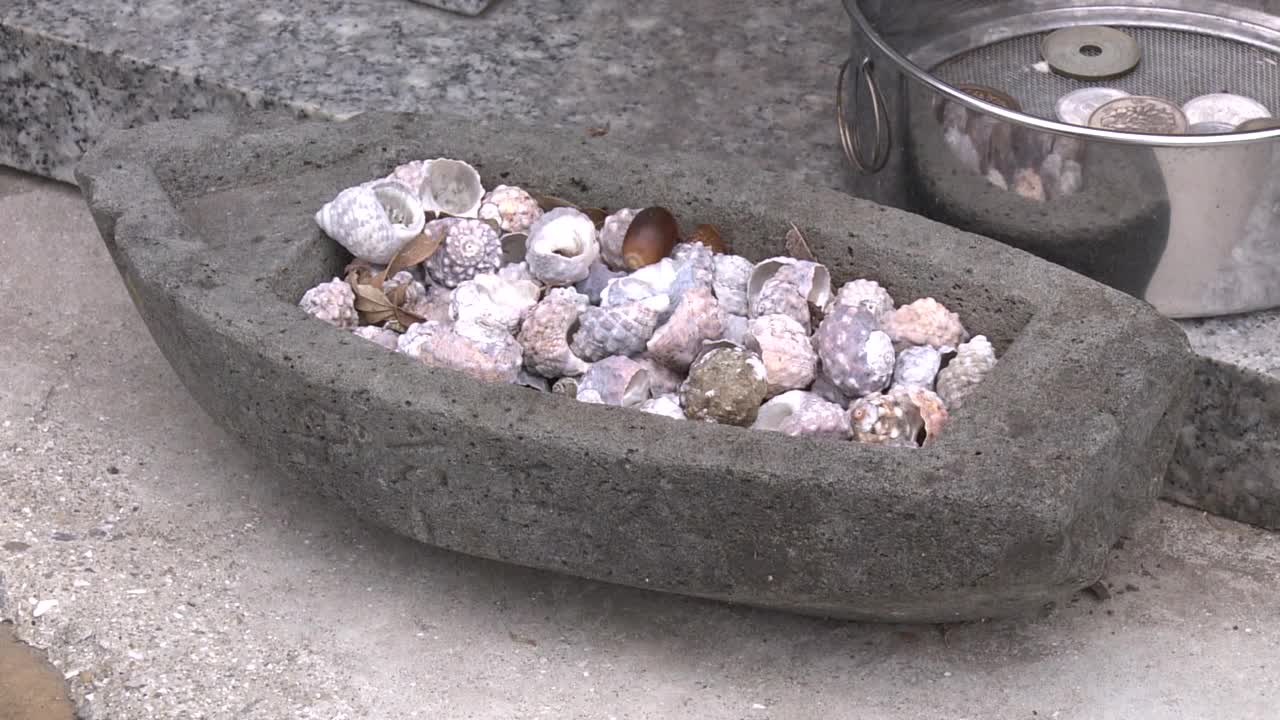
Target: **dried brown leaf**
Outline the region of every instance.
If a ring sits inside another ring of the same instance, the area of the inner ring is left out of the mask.
[[[604,225],[609,213],[605,208],[591,208],[585,208],[581,211],[590,218],[598,229]]]
[[[578,209],[577,205],[565,199],[550,195],[536,195],[535,193],[534,197],[543,211],[548,211],[560,207],[568,207]]]
[[[374,278],[375,287],[381,287],[387,278],[393,277],[396,273],[423,262],[433,254],[444,241],[445,235],[442,229],[437,227],[426,229],[413,239],[407,242],[393,257],[385,269]]]
[[[816,259],[806,240],[800,230],[792,223],[791,228],[787,233],[785,239],[785,244],[786,252],[792,257],[801,260],[815,261]]]
[[[589,137],[601,137],[607,134],[611,127],[607,124],[602,126],[589,127],[586,132]]]

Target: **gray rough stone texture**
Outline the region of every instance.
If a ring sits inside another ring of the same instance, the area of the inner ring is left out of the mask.
[[[484,557],[635,586],[814,614],[878,620],[948,621],[1024,613],[1095,581],[1102,574],[1110,546],[1155,497],[1182,418],[1191,369],[1185,335],[1145,304],[1000,244],[840,194],[778,181],[766,173],[694,156],[635,158],[546,132],[396,114],[368,114],[340,123],[299,122],[270,117],[165,122],[111,133],[76,172],[108,249],[155,340],[188,389],[211,416],[265,459],[349,504],[364,516],[423,542]],[[487,185],[511,183],[616,208],[634,201],[636,189],[685,218],[717,224],[731,245],[754,260],[774,255],[793,217],[838,282],[869,273],[899,297],[936,297],[990,337],[1003,359],[999,367],[952,420],[950,433],[926,450],[899,450],[790,438],[713,425],[669,423],[631,410],[591,406],[421,366],[303,315],[294,303],[306,288],[339,269],[346,259],[309,218],[335,191],[408,160],[443,154],[477,163]]]

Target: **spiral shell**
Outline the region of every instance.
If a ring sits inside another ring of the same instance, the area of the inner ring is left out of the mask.
[[[713,288],[720,306],[726,313],[743,316],[750,315],[750,310],[747,298],[747,283],[755,266],[748,260],[740,256],[727,254],[714,255],[714,267]]]
[[[853,306],[864,305],[869,309],[882,326],[888,317],[895,309],[895,303],[889,292],[876,281],[865,279],[857,279],[844,284],[839,290],[828,305],[826,311],[830,312],[831,304],[841,304]]]
[[[627,277],[625,273],[611,270],[598,258],[590,267],[587,277],[575,284],[574,288],[579,292],[587,296],[592,304],[600,304],[605,290],[612,281]]]
[[[668,291],[672,298],[673,304],[680,302],[680,297],[685,293],[696,288],[706,288],[713,291],[715,271],[714,253],[709,247],[701,243],[678,243],[673,249],[670,257],[676,269],[676,275]]]
[[[646,299],[610,307],[589,307],[579,317],[580,326],[573,338],[570,346],[575,355],[589,361],[595,361],[613,355],[634,355],[644,350],[647,342],[653,335],[663,314],[669,309],[670,301],[666,295],[658,295]]]
[[[315,216],[315,221],[326,234],[358,258],[380,264],[387,264],[402,246],[422,231],[426,221],[422,205],[410,188],[397,181],[384,179],[343,190],[332,200],[322,206]]]
[[[650,398],[650,387],[648,373],[639,363],[625,356],[611,356],[594,363],[588,369],[579,382],[578,397],[580,401],[586,393],[596,393],[603,404],[625,407],[635,407]]]
[[[844,408],[839,405],[827,401],[812,393],[801,390],[791,390],[764,403],[751,429],[780,432],[789,436],[805,436],[847,440],[851,438],[852,432]]]
[[[688,377],[681,386],[680,397],[686,415],[689,419],[747,427],[756,420],[759,409],[767,394],[768,386],[765,367],[758,357],[743,348],[719,347],[703,354],[692,364]]]
[[[600,251],[600,256],[604,263],[612,270],[623,271],[627,270],[622,254],[622,245],[631,222],[641,209],[637,208],[625,208],[615,212],[607,217],[599,233]]]
[[[520,324],[538,302],[542,290],[537,283],[529,280],[510,281],[498,274],[487,273],[478,275],[455,288],[451,296],[450,317],[455,321],[468,321],[492,327],[513,334],[519,330]]]
[[[396,351],[400,334],[386,328],[374,326],[362,326],[353,329],[353,334],[370,341],[390,351]]]
[[[642,354],[635,359],[649,374],[651,395],[655,398],[664,395],[673,395],[678,393],[680,385],[684,379],[684,375],[659,362],[652,357]]]
[[[863,443],[899,447],[918,447],[917,438],[924,430],[924,422],[918,409],[905,393],[896,392],[888,394],[875,393],[854,401],[848,411],[848,421],[854,440]]]
[[[572,398],[576,399],[579,387],[579,378],[570,376],[568,377],[563,377],[557,380],[552,384],[551,391],[554,394],[560,394],[567,395]]]
[[[837,304],[821,323],[815,335],[815,339],[824,375],[845,395],[858,397],[882,390],[888,386],[893,374],[896,358],[892,341],[887,334],[879,330],[874,317],[868,309]]]
[[[951,411],[957,410],[977,386],[996,365],[995,349],[984,335],[977,335],[969,341],[960,345],[956,355],[938,375],[937,384],[937,393]]]
[[[751,307],[751,317],[754,318],[778,314],[790,317],[808,331],[811,326],[811,315],[809,303],[799,287],[784,277],[774,277],[768,281],[757,295]]]
[[[444,158],[425,161],[423,181],[416,187],[424,210],[446,214],[458,218],[475,218],[485,193],[478,171],[465,161]]]
[[[883,327],[885,332],[900,346],[928,345],[939,350],[945,354],[951,352],[968,337],[957,313],[952,312],[932,298],[924,298],[899,308],[889,316]]]
[[[443,242],[425,262],[423,267],[433,282],[450,288],[454,288],[480,274],[496,272],[501,265],[502,251],[498,232],[489,224],[481,220],[462,218],[447,218],[427,223],[425,231],[429,233],[443,233]]]
[[[594,222],[585,214],[573,208],[560,207],[543,214],[529,229],[526,259],[530,271],[539,281],[552,286],[572,285],[586,278],[592,265],[600,254]]]
[[[926,446],[942,432],[949,419],[949,414],[947,408],[940,397],[932,391],[921,387],[912,386],[893,390],[892,393],[905,394],[910,402],[915,406],[922,419],[925,435],[922,444]]]
[[[756,264],[749,277],[747,291],[749,305],[754,308],[760,295],[770,281],[775,280],[787,283],[797,288],[807,303],[823,309],[830,300],[831,292],[830,274],[826,267],[815,262],[786,257],[775,257]],[[773,312],[761,312],[757,314],[773,314]]]
[[[757,352],[766,369],[770,396],[809,387],[814,381],[818,364],[818,357],[805,328],[792,318],[785,315],[773,314],[750,320],[748,331],[747,347]]]
[[[661,294],[670,296],[672,287],[676,281],[678,271],[674,261],[669,258],[664,258],[658,262],[648,265],[625,276],[609,282],[601,295],[601,305],[612,306],[632,302]]]
[[[458,323],[452,326],[434,321],[412,324],[398,341],[398,351],[431,366],[453,369],[481,381],[511,383],[517,380],[522,358],[521,348],[508,333],[471,323]]]
[[[893,382],[893,387],[919,387],[928,390],[932,390],[940,368],[942,356],[938,350],[929,346],[912,346],[899,353],[894,371]]]
[[[673,394],[663,394],[641,403],[638,407],[640,411],[673,419],[685,420],[686,416],[680,404],[678,396]]]
[[[716,340],[722,333],[721,312],[711,290],[705,287],[696,287],[685,294],[666,322],[658,328],[646,345],[648,355],[672,369],[683,372],[689,368],[705,340]]]
[[[488,192],[484,197],[477,212],[477,216],[481,219],[496,222],[504,233],[527,233],[530,227],[544,212],[536,200],[526,191],[517,186],[499,185]]]
[[[588,363],[571,352],[568,338],[582,311],[588,307],[587,297],[567,288],[557,288],[550,291],[532,310],[521,328],[518,340],[523,349],[524,366],[530,371],[547,378],[581,375],[587,370]]]
[[[339,328],[354,328],[358,323],[358,314],[354,307],[354,294],[349,283],[334,277],[331,281],[320,284],[306,291],[300,301],[299,306],[310,315]]]

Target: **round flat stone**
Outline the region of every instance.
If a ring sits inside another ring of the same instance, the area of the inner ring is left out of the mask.
[[[965,83],[956,85],[956,88],[969,95],[1003,108],[1015,111],[1021,111],[1021,105],[1014,97],[1003,91],[983,85]]]
[[[1186,117],[1178,106],[1165,99],[1147,96],[1131,96],[1114,100],[1098,108],[1090,117],[1089,126],[1094,128],[1127,132],[1164,135],[1183,134],[1189,130],[1189,124]]]
[[[1235,131],[1235,126],[1229,123],[1214,121],[1204,121],[1197,123],[1191,124],[1188,130],[1188,134],[1201,135],[1218,134],[1231,133]]]
[[[1088,125],[1089,119],[1098,108],[1113,100],[1131,96],[1128,92],[1114,88],[1098,87],[1089,87],[1076,90],[1060,97],[1055,105],[1055,112],[1059,120],[1065,123],[1082,126]]]
[[[1235,132],[1252,132],[1275,129],[1280,129],[1280,119],[1268,117],[1248,120],[1236,126]]]
[[[1192,125],[1209,122],[1227,124],[1234,128],[1244,122],[1255,119],[1270,118],[1271,114],[1267,107],[1249,97],[1227,93],[1213,93],[1194,98],[1182,106],[1182,111]]]
[[[1066,76],[1079,79],[1100,79],[1116,77],[1135,69],[1141,58],[1141,50],[1133,37],[1117,29],[1103,26],[1077,26],[1054,31],[1042,41],[1041,52],[1044,59],[1054,71]]]

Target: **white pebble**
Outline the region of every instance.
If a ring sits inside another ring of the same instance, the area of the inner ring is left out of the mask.
[[[58,601],[54,599],[46,599],[38,602],[35,607],[32,614],[34,618],[38,618],[45,614],[58,605]]]

